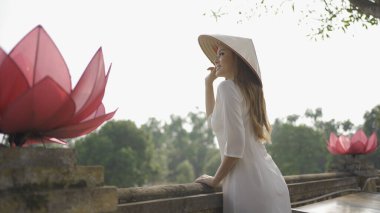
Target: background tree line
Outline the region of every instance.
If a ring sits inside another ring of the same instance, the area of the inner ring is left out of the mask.
[[[200,112],[191,112],[185,117],[172,115],[169,122],[163,123],[151,117],[147,122],[139,127],[132,121],[126,120],[114,120],[107,123],[98,130],[72,143],[76,150],[78,157],[78,163],[84,165],[103,165],[105,169],[105,180],[106,184],[122,187],[192,182],[195,178],[204,173],[213,175],[220,162],[220,154],[213,133],[207,126],[205,114]],[[283,119],[276,119],[272,126],[272,143],[267,145],[267,149],[284,175],[315,173],[324,172],[330,170],[336,162],[345,156],[333,156],[326,150],[326,143],[331,132],[339,134],[352,134],[359,128],[363,128],[368,135],[375,130],[380,137],[380,104],[364,114],[365,123],[356,127],[348,120],[341,122],[333,119],[328,121],[321,120],[323,116],[322,109],[306,110],[305,115],[290,115]],[[380,169],[380,154],[376,152],[363,157],[369,158]]]

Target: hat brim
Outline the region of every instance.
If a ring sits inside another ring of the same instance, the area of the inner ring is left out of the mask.
[[[217,50],[219,45],[222,44],[228,47],[238,56],[249,66],[259,81],[259,82],[262,87],[262,83],[261,78],[257,72],[257,71],[243,56],[232,47],[221,40],[212,35],[201,35],[198,37],[198,41],[201,48],[204,53],[213,65],[216,57]],[[237,37],[236,37],[234,38],[239,38]]]

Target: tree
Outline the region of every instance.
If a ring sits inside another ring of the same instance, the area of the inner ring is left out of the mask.
[[[169,172],[168,165],[168,155],[167,157],[168,149],[167,136],[164,132],[161,122],[154,118],[150,118],[147,122],[141,126],[141,130],[142,130],[148,135],[149,139],[153,142],[154,150],[152,160],[152,165],[155,169],[153,170],[157,172],[153,175],[148,177],[148,182],[153,185],[158,184],[167,183],[167,177]]]
[[[194,167],[194,174],[198,177],[204,173],[213,174],[217,171],[209,171],[208,169],[214,170],[211,165],[207,164],[210,160],[214,157],[215,153],[220,157],[219,151],[215,149],[214,136],[211,129],[206,125],[206,117],[204,113],[196,113],[190,112],[188,115],[192,128],[190,133],[189,131],[189,139],[191,140],[190,149],[193,154],[188,158],[192,163]]]
[[[212,131],[207,127],[205,114],[200,112],[196,113],[190,112],[186,118],[181,118],[181,117],[172,115],[169,123],[165,124],[163,128],[167,145],[168,169],[169,171],[167,180],[174,182],[178,181],[177,176],[180,175],[178,168],[178,164],[186,160],[192,165],[194,177],[199,176],[204,173],[213,172],[206,169],[213,169],[211,166],[205,167],[208,162],[215,154],[217,152],[214,141],[214,137]]]
[[[354,125],[350,120],[346,120],[346,121],[341,122],[341,125],[343,129],[345,132],[349,131],[353,129]]]
[[[321,132],[303,124],[299,125],[295,125],[291,123],[284,123],[277,119],[273,126],[272,137],[272,144],[268,146],[268,150],[276,163],[284,175],[289,175],[324,172],[328,153],[325,146]]]
[[[273,145],[268,145],[268,149],[284,174],[298,174],[314,172],[323,172],[327,170],[330,170],[337,166],[344,156],[339,156],[333,155],[327,151],[326,144],[329,139],[330,133],[339,134],[342,130],[345,132],[350,131],[354,128],[354,124],[349,120],[342,122],[338,122],[333,119],[326,121],[322,120],[323,114],[321,107],[314,110],[308,108],[305,112],[304,117],[311,119],[313,125],[300,124],[296,126],[295,122],[299,116],[297,115],[290,115],[286,117],[286,123],[278,119],[277,118],[273,126],[272,139]]]
[[[176,173],[178,174],[176,177],[176,182],[179,183],[186,183],[193,182],[195,178],[194,174],[194,170],[192,165],[188,160],[184,160],[184,161],[177,165],[176,169]]]
[[[166,136],[166,141],[168,149],[167,150],[168,164],[168,168],[169,172],[167,178],[168,181],[172,182],[176,182],[177,178],[176,178],[179,174],[177,168],[178,164],[188,159],[188,156],[193,154],[192,152],[188,152],[191,141],[189,139],[188,133],[184,127],[186,123],[185,119],[181,118],[182,117],[172,115],[170,118],[171,119],[170,123],[165,124],[163,128]]]
[[[141,127],[152,140],[155,151],[153,157],[155,163],[158,164],[161,169],[159,174],[160,178],[150,181],[157,182],[167,182],[176,183],[191,179],[193,181],[195,177],[199,176],[204,173],[213,174],[219,165],[220,159],[219,151],[216,149],[214,141],[214,136],[211,130],[207,127],[205,114],[200,112],[191,112],[185,117],[183,117],[172,115],[169,122],[162,124],[155,119],[151,118],[148,122]],[[187,171],[191,168],[191,172]]]
[[[331,132],[332,133],[338,134],[341,125],[342,126],[343,124],[343,128],[346,132],[346,130],[350,130],[354,127],[353,126],[352,122],[349,120],[347,120],[343,123],[334,121],[336,119],[332,119],[328,121],[322,121],[323,113],[321,108],[317,108],[313,111],[312,109],[307,109],[305,112],[305,117],[307,118],[311,118],[313,123],[314,128],[322,133],[322,137],[324,141],[327,141]]]
[[[315,124],[317,123],[319,119],[323,116],[322,110],[321,108],[317,108],[317,110],[316,108],[314,112],[312,109],[307,109],[305,112],[305,117],[312,118]]]
[[[364,114],[364,120],[363,129],[368,136],[374,132],[376,132],[378,140],[380,137],[380,105],[377,105],[372,109]],[[379,150],[378,150],[373,153],[368,155],[368,159],[373,162],[374,162],[376,168],[380,168],[380,155]]]
[[[92,133],[81,139],[75,142],[75,147],[78,157],[78,163],[86,165],[100,165],[104,166],[105,172],[105,183],[121,187],[140,186],[146,184],[148,180],[148,177],[153,175],[158,172],[152,167],[153,145],[146,134],[142,130],[138,129],[133,121],[111,121],[106,124],[97,132]]]
[[[205,158],[208,159],[203,169],[203,173],[211,175],[215,174],[220,165],[221,161],[220,151],[215,149],[210,149],[212,150],[209,150],[208,156]]]
[[[276,0],[246,1],[238,6],[232,5],[240,0],[227,1],[227,7],[234,8],[232,10],[232,14],[237,14],[239,17],[238,23],[245,19],[247,20],[253,17],[260,17],[262,13],[266,13],[273,12],[277,14],[286,10],[298,13],[300,17],[298,22],[313,26],[311,28],[310,37],[316,39],[317,37],[328,38],[331,31],[337,30],[341,30],[344,32],[354,24],[361,24],[363,28],[368,28],[368,26],[378,25],[380,17],[380,0],[321,0],[317,1],[311,0],[298,1],[294,0]],[[216,10],[211,10],[211,14],[214,18],[219,19],[228,13],[220,7]]]
[[[295,114],[287,116],[287,118],[286,118],[288,123],[294,124],[299,118],[301,116]]]

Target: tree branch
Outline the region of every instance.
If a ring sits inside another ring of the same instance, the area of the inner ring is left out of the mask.
[[[375,2],[373,2],[369,0],[349,0],[351,4],[355,7],[357,7],[360,12],[365,13],[363,14],[371,15],[376,18],[380,19],[380,4],[378,0],[375,0]]]

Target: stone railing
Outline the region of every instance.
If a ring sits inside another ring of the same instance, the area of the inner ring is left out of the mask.
[[[222,212],[222,194],[220,188],[214,189],[195,183],[186,184],[168,185],[147,187],[125,188],[118,188],[119,203],[117,212],[129,212],[133,213],[158,212],[206,212],[210,213],[215,212]],[[304,205],[342,195],[350,193],[357,192],[362,190],[358,177],[349,173],[339,172],[341,173],[330,173],[312,174],[285,176],[285,180],[288,186],[292,204],[293,207]]]
[[[117,212],[139,213],[152,212],[158,213],[175,212],[222,212],[222,195],[221,188],[213,189],[197,183],[190,183],[184,184],[167,185],[147,187],[125,188],[119,188],[118,191],[119,203]]]
[[[27,149],[14,149],[0,148],[0,206],[1,212],[68,212],[72,213],[81,212],[117,212],[142,213],[153,212],[157,213],[164,212],[175,212],[211,213],[222,212],[222,195],[221,188],[212,189],[201,184],[195,183],[129,188],[118,188],[111,186],[104,186],[104,175],[102,166],[80,166],[76,165],[75,151],[71,149],[41,149],[37,148]],[[349,193],[354,193],[358,191],[380,191],[380,172],[372,168],[363,167],[364,164],[358,164],[359,168],[355,164],[349,172],[339,172],[285,176],[285,180],[288,186],[293,207],[300,206]]]

